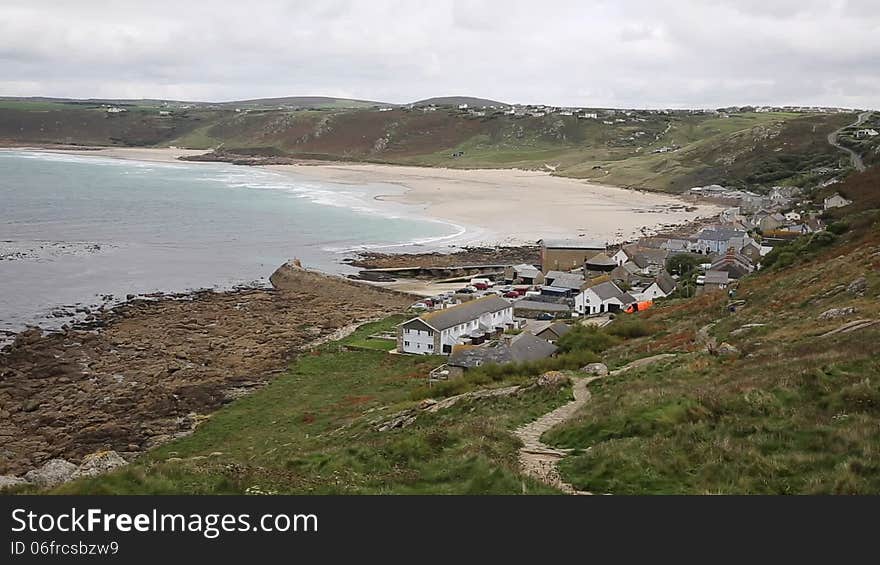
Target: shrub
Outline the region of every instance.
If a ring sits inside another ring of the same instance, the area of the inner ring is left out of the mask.
[[[618,317],[607,329],[608,333],[626,339],[630,339],[648,336],[654,333],[655,330],[649,323],[642,319],[633,317]]]
[[[557,345],[562,353],[577,351],[590,351],[595,353],[599,353],[616,344],[617,340],[614,336],[606,333],[594,326],[589,327],[581,326],[576,326],[558,340]]]
[[[827,230],[832,233],[837,235],[841,235],[849,230],[849,224],[844,221],[836,221],[827,226]]]

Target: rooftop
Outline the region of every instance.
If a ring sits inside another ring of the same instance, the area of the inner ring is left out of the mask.
[[[509,302],[496,296],[486,296],[448,308],[427,313],[422,315],[418,318],[436,330],[440,331],[468,322],[488,313],[501,311],[512,306]]]

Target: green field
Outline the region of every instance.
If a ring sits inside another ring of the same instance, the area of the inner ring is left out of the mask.
[[[415,404],[411,392],[423,386],[428,371],[442,362],[442,358],[393,355],[380,351],[346,350],[346,345],[359,346],[372,332],[395,324],[399,316],[377,324],[367,324],[352,336],[303,355],[291,364],[290,370],[262,390],[234,402],[216,413],[190,436],[155,449],[125,469],[100,477],[71,483],[56,490],[61,493],[237,493],[252,492],[357,494],[478,493],[510,494],[555,492],[550,488],[519,476],[517,469],[517,442],[510,430],[568,400],[571,389],[553,390],[536,389],[516,396],[480,402],[465,402],[435,414],[422,415],[411,427],[378,433],[374,423]]]

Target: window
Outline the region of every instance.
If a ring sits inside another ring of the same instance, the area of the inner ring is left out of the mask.
[[[404,341],[404,345],[405,347],[409,347],[410,346],[410,342],[408,341]]]
[[[427,336],[432,337],[433,337],[434,332],[431,330],[427,330],[429,331],[426,331]]]
[[[426,349],[433,350],[434,346],[432,344],[428,344]]]

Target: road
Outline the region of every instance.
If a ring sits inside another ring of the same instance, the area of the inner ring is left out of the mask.
[[[850,148],[840,145],[837,140],[840,133],[845,129],[849,127],[857,127],[864,123],[873,112],[864,112],[859,114],[858,118],[854,123],[839,129],[833,132],[828,135],[828,143],[849,155],[852,165],[857,171],[861,172],[866,169],[861,156]]]

